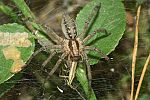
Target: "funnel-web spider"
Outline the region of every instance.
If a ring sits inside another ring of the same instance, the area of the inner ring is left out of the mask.
[[[88,35],[84,38],[82,38],[86,33],[90,25],[90,24],[99,12],[101,5],[99,4],[92,9],[92,11],[87,18],[86,23],[85,21],[84,27],[81,34],[77,35],[77,29],[75,20],[71,18],[68,14],[64,13],[61,24],[62,30],[65,37],[66,38],[63,38],[57,35],[56,33],[49,29],[46,29],[45,35],[46,34],[57,44],[50,47],[50,54],[48,58],[44,62],[42,65],[44,66],[53,58],[56,53],[62,53],[59,60],[57,61],[55,65],[50,72],[49,75],[50,76],[55,72],[63,60],[63,59],[67,59],[67,63],[70,69],[69,72],[68,81],[68,85],[71,85],[72,81],[73,81],[76,70],[77,63],[80,59],[85,62],[86,67],[87,69],[87,73],[89,81],[89,84],[92,78],[91,74],[91,70],[89,62],[89,59],[87,55],[87,51],[95,51],[97,52],[107,60],[109,58],[98,49],[96,47],[88,46],[85,45],[85,42],[92,38],[96,33],[102,32],[106,34],[107,36],[108,32],[104,29],[100,28],[96,30],[92,33]],[[45,50],[48,47],[44,46],[38,50],[34,53],[32,57],[36,55],[40,52]],[[32,27],[26,26],[30,29]]]

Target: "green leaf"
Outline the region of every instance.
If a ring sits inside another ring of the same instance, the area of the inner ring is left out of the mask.
[[[80,65],[79,65],[77,69],[76,74],[77,79],[80,83],[84,90],[86,95],[87,95],[88,100],[96,100],[96,96],[95,96],[94,92],[91,87],[89,87],[88,81],[86,73],[87,72],[83,69],[81,68],[84,66]]]
[[[97,17],[94,22],[91,28],[88,33],[89,34],[93,32],[95,30],[100,28],[104,28],[110,33],[112,33],[109,36],[103,37],[104,35],[104,33],[97,33],[93,38],[88,41],[87,42],[86,44],[91,46],[96,47],[101,50],[104,54],[108,54],[113,51],[118,44],[120,39],[121,39],[123,34],[125,30],[126,21],[125,16],[125,12],[124,7],[121,1],[122,0],[92,0],[92,2],[88,3],[79,13],[77,16],[76,21],[77,25],[78,33],[81,33],[84,26],[85,22],[92,10],[97,4],[101,3],[101,7]],[[90,52],[89,55],[92,56],[91,59],[90,64],[96,64],[99,60],[100,56],[101,55],[96,52],[94,51],[95,52]]]
[[[9,16],[15,21],[19,20],[18,19],[18,17],[16,13],[12,11],[14,10],[13,9],[5,5],[1,2],[0,3],[0,12],[2,12]]]
[[[51,44],[53,43],[47,39],[49,38],[46,38],[44,34],[42,33],[45,32],[45,31],[40,24],[36,23],[36,18],[34,14],[32,12],[28,6],[25,2],[24,0],[12,0],[18,8],[23,14],[25,19],[29,19],[30,20],[26,21],[26,25],[29,25],[31,27],[33,28],[31,29],[40,30],[40,33],[38,30],[37,38],[41,40],[40,41],[44,42],[44,43],[47,42]],[[42,46],[44,45],[40,43],[42,42],[38,42],[42,45]],[[32,31],[34,30],[29,30]]]
[[[109,33],[112,33],[108,36],[104,37],[104,33],[98,33],[91,39],[87,41],[86,45],[90,45],[99,49],[105,54],[108,54],[115,49],[115,48],[118,44],[125,30],[126,21],[125,20],[125,12],[124,7],[121,1],[122,0],[112,0],[114,1],[108,0],[93,0],[93,1],[89,3],[81,10],[77,16],[76,20],[78,32],[78,34],[82,32],[86,19],[87,21],[88,16],[96,5],[101,3],[101,7],[97,17],[96,18],[93,24],[89,30],[87,34],[87,35],[93,32],[97,29],[102,28],[106,29]],[[92,88],[88,86],[88,81],[86,77],[86,71],[78,67],[77,70],[76,74],[77,78],[84,90],[88,98],[88,100],[96,100],[95,94],[94,93],[92,89],[89,88]],[[93,56],[93,58],[91,58],[90,64],[96,64],[99,60],[100,56],[98,53],[94,52],[90,52],[89,55]],[[99,59],[96,59],[97,58]],[[90,92],[91,91],[93,92]]]
[[[25,15],[26,19],[27,18],[35,19],[35,17],[33,13],[32,13],[30,9],[27,5],[24,0],[12,0],[19,9],[20,10],[22,11],[23,15]]]
[[[25,64],[32,54],[34,50],[34,40],[30,32],[23,26],[19,25],[15,23],[11,24],[5,24],[0,26],[0,84],[3,83],[12,77],[15,73],[19,72],[22,68],[24,64]]]

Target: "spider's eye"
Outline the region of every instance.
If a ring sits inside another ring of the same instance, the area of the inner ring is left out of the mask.
[[[72,38],[72,35],[70,33],[69,37]]]
[[[71,34],[71,31],[70,30],[66,31],[69,33],[67,34]]]
[[[67,27],[67,30],[70,30],[70,27]]]
[[[70,34],[71,34],[71,32],[70,27],[67,27],[67,33]]]
[[[75,34],[77,33],[76,28],[77,27],[73,27],[73,30]]]

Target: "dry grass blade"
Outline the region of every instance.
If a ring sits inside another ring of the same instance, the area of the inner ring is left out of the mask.
[[[135,70],[136,58],[137,54],[138,40],[138,30],[139,22],[139,18],[140,14],[141,6],[139,6],[137,11],[136,20],[135,34],[135,38],[133,51],[132,60],[132,82],[131,93],[130,100],[133,100],[134,86],[134,78]]]
[[[135,100],[137,100],[141,86],[145,73],[149,63],[150,59],[150,53],[147,59],[143,68],[143,70],[141,74],[140,80],[139,81],[138,86],[136,91]]]

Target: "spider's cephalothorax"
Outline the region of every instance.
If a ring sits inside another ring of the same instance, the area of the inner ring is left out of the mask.
[[[87,68],[87,72],[89,81],[90,81],[92,77],[91,76],[91,70],[89,62],[89,59],[87,55],[87,51],[94,51],[99,52],[100,56],[101,55],[107,59],[109,58],[100,51],[100,50],[95,47],[90,46],[86,46],[84,43],[93,37],[96,33],[101,32],[103,32],[107,34],[107,32],[106,30],[101,28],[96,30],[92,33],[88,35],[84,38],[81,37],[85,36],[86,32],[88,29],[90,24],[98,13],[99,13],[100,7],[101,5],[99,4],[97,5],[96,5],[88,17],[86,21],[83,29],[81,34],[78,36],[77,37],[77,32],[75,20],[71,18],[70,17],[69,15],[65,13],[63,16],[61,25],[63,33],[65,37],[66,38],[63,38],[59,36],[54,32],[50,29],[46,31],[46,34],[57,44],[50,47],[51,53],[49,57],[47,59],[43,64],[44,67],[51,59],[56,53],[62,53],[59,60],[57,61],[55,66],[53,68],[49,74],[49,76],[53,74],[59,66],[63,59],[67,59],[68,67],[70,68],[69,73],[68,79],[68,83],[70,86],[74,78],[75,73],[78,60],[81,59],[85,64]],[[44,46],[43,47],[34,53],[33,56],[40,52],[41,51],[46,49],[48,47]]]
[[[65,14],[63,16],[61,27],[62,25],[62,30],[64,34],[66,39],[64,39],[63,46],[62,44],[63,48],[62,50],[67,53],[70,59],[70,60],[74,61],[78,61],[79,60],[81,55],[82,55],[83,48],[82,44],[83,46],[82,40],[81,42],[79,38],[77,38],[77,35],[76,24],[73,18],[72,20],[69,15]]]
[[[78,61],[79,60],[81,55],[82,55],[83,48],[82,44],[82,40],[81,42],[78,38],[76,39],[77,38],[73,39],[64,39],[62,51],[67,53],[70,60],[73,61]]]

